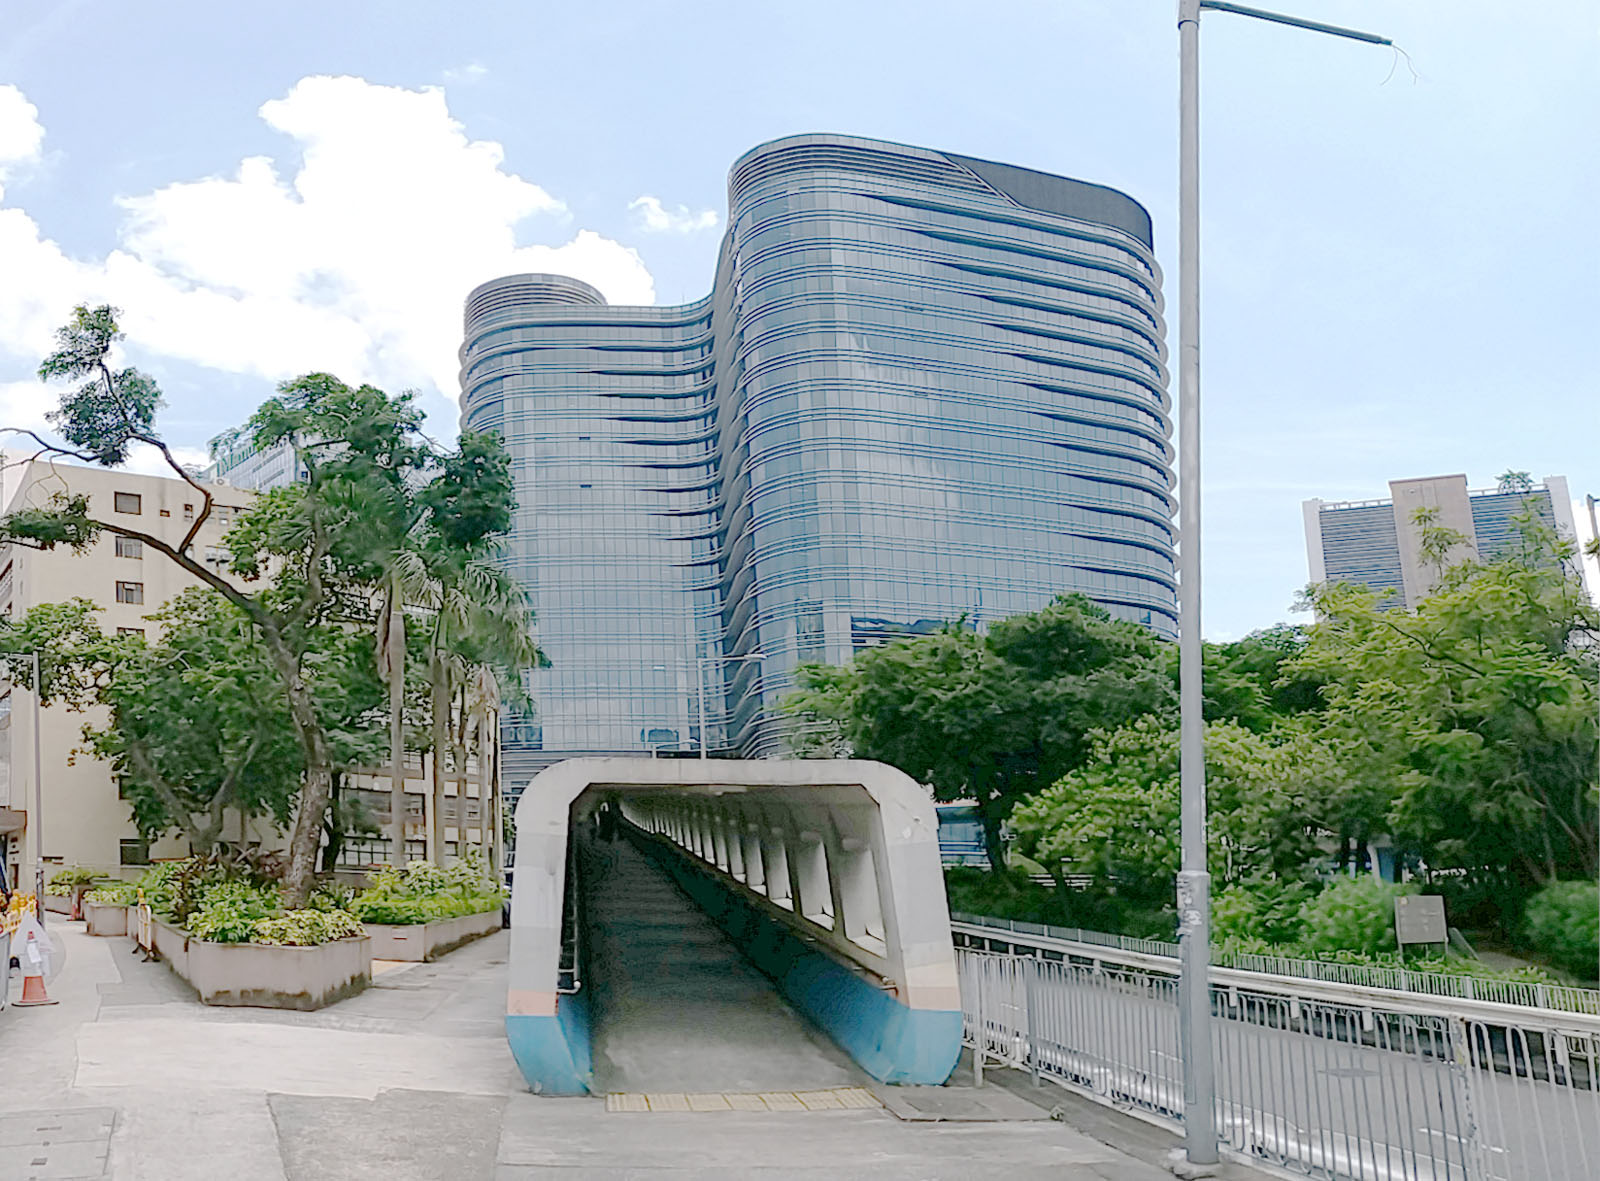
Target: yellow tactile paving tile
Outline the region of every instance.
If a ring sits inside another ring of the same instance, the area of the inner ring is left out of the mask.
[[[777,1111],[801,1111],[806,1109],[797,1097],[791,1092],[764,1092],[759,1094],[759,1098],[766,1104],[768,1110]]]
[[[758,1111],[789,1112],[878,1108],[882,1105],[869,1090],[857,1086],[815,1091],[742,1093],[609,1093],[606,1097],[606,1111],[611,1112],[671,1112]]]

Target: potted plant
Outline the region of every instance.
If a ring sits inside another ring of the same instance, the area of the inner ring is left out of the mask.
[[[106,876],[101,873],[81,866],[74,866],[57,871],[46,884],[47,908],[56,909],[48,902],[48,898],[71,898],[66,911],[72,920],[82,919],[82,906],[84,894],[102,882]]]

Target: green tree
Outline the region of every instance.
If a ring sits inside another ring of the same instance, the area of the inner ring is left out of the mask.
[[[94,604],[82,599],[33,607],[20,620],[0,622],[0,652],[13,678],[31,687],[31,669],[24,654],[41,651],[42,703],[81,712],[100,706],[107,720],[84,725],[84,750],[109,762],[141,833],[151,838],[173,831],[185,836],[194,854],[210,855],[221,842],[227,813],[288,824],[304,775],[304,757],[270,661],[250,620],[214,591],[192,587],[149,616],[157,638],[103,634]],[[381,688],[367,667],[358,638],[342,627],[323,628],[307,661],[308,682],[322,714],[340,720],[329,728],[329,742],[339,767],[371,761],[377,742]]]
[[[1205,721],[1232,721],[1257,733],[1265,733],[1285,719],[1321,708],[1320,683],[1315,677],[1298,674],[1287,666],[1304,649],[1307,640],[1304,627],[1285,624],[1255,632],[1235,642],[1204,644],[1203,659],[1204,713]],[[1176,645],[1170,647],[1172,683],[1177,684],[1178,668]]]
[[[80,307],[57,335],[57,348],[40,367],[41,378],[77,381],[48,419],[66,442],[56,444],[28,430],[40,453],[108,466],[122,463],[135,442],[158,449],[175,475],[191,484],[201,505],[195,521],[176,545],[122,520],[92,517],[86,496],[70,494],[0,519],[0,542],[51,548],[64,544],[82,549],[104,531],[136,539],[222,596],[248,619],[261,640],[304,754],[303,780],[290,839],[285,889],[288,906],[301,907],[310,895],[337,759],[332,735],[343,719],[325,714],[313,690],[309,664],[322,629],[342,626],[374,636],[385,574],[415,521],[418,492],[439,468],[440,458],[420,435],[421,417],[408,394],[392,397],[370,386],[350,387],[323,373],[288,381],[252,418],[247,434],[258,448],[290,442],[308,479],[262,496],[226,534],[233,575],[262,587],[247,590],[197,558],[194,539],[213,510],[213,494],[178,463],[154,427],[160,394],[153,380],[131,369],[113,371],[108,358],[119,336],[114,309]],[[453,538],[471,537],[495,518],[474,495],[430,501],[426,511]]]
[[[1073,872],[1085,874],[1125,895],[1150,900],[1171,898],[1179,865],[1179,735],[1170,718],[1152,715],[1095,736],[1088,760],[1018,808],[1010,820],[1024,852],[1045,865],[1069,864]],[[1208,724],[1206,737],[1209,860],[1219,888],[1264,876],[1289,881],[1304,877],[1316,852],[1317,825],[1313,803],[1321,783],[1335,773],[1331,753],[1304,734],[1290,734],[1276,741],[1230,721]]]
[[[1141,625],[1113,620],[1104,609],[1081,595],[1060,597],[1043,610],[998,622],[983,636],[955,623],[931,635],[863,651],[845,668],[801,666],[798,689],[784,706],[812,735],[808,742],[847,746],[856,756],[883,761],[932,786],[938,800],[974,798],[979,804],[991,866],[1005,870],[1000,828],[1018,802],[1080,764],[1089,753],[1090,732],[1171,707],[1175,699],[1162,642]]]
[[[1328,709],[1317,719],[1322,733],[1369,777],[1385,776],[1393,794],[1384,819],[1397,840],[1422,857],[1430,869],[1460,869],[1472,874],[1510,873],[1528,889],[1560,877],[1596,875],[1596,650],[1597,614],[1572,572],[1573,547],[1526,513],[1521,519],[1522,541],[1493,562],[1463,561],[1444,569],[1432,593],[1413,609],[1398,609],[1362,587],[1335,585],[1311,588],[1310,599],[1318,613],[1304,652],[1291,663],[1295,672],[1323,679]]]

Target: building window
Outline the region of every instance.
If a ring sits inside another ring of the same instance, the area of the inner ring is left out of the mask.
[[[118,491],[114,493],[114,510],[119,513],[138,515],[142,513],[142,499],[141,494]]]
[[[140,605],[144,604],[144,587],[142,582],[118,581],[116,585],[116,601],[122,603]]]
[[[115,539],[115,552],[117,557],[142,560],[142,540],[135,538],[130,538],[119,535]]]
[[[139,839],[125,839],[119,840],[120,852],[120,864],[124,866],[146,866],[150,864],[149,842]]]
[[[118,635],[133,635],[141,637],[145,636],[145,629],[138,627],[118,627],[116,630]]]
[[[183,519],[186,521],[192,521],[194,516],[194,507],[192,503],[185,503],[183,506]]]

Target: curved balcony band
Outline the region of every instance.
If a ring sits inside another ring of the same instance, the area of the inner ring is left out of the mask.
[[[708,748],[756,756],[783,753],[785,724],[773,707],[803,661],[843,662],[862,647],[960,618],[977,627],[1076,591],[1168,638],[1176,634],[1171,444],[1161,283],[1147,211],[1123,193],[1082,181],[937,151],[847,136],[805,135],[765,143],[734,162],[729,181],[729,215],[712,294],[682,307],[610,307],[593,287],[562,275],[514,275],[487,282],[468,296],[462,359],[462,427],[501,432],[512,455],[519,505],[505,560],[531,592],[551,667],[531,673],[536,712],[509,725],[505,753],[513,781],[568,755],[697,750],[703,710]]]

